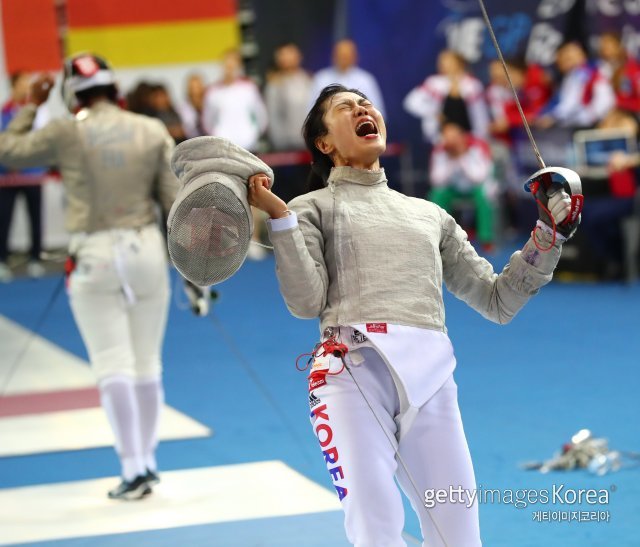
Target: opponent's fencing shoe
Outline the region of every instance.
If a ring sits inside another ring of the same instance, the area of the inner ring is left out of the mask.
[[[144,476],[145,481],[151,486],[159,484],[160,480],[160,479],[159,475],[155,472],[147,468],[146,473]]]
[[[151,494],[152,490],[146,479],[146,475],[141,475],[130,481],[122,480],[122,482],[114,489],[108,492],[109,499],[134,500],[141,499]]]

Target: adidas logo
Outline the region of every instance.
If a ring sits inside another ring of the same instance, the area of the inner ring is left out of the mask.
[[[320,398],[315,395],[315,393],[310,393],[309,396],[309,404],[310,408],[313,408],[321,402]]]

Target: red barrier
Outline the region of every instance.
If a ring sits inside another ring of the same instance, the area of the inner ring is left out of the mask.
[[[301,150],[297,151],[277,152],[270,153],[258,154],[259,158],[271,167],[278,167],[300,165],[310,164],[311,160],[311,154],[306,150]],[[398,143],[388,143],[385,151],[381,157],[394,157],[401,156],[405,150],[405,145]]]
[[[61,177],[58,171],[52,170],[45,173],[38,174],[17,172],[11,172],[0,174],[0,188],[5,187],[28,186],[35,186],[44,184],[46,182],[61,182]]]

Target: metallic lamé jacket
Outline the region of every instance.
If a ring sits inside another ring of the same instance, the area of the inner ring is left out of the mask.
[[[61,172],[66,192],[66,227],[68,231],[88,233],[117,228],[136,228],[156,222],[155,202],[159,202],[167,213],[174,199],[179,184],[169,166],[174,144],[161,121],[125,111],[108,102],[100,102],[82,111],[75,118],[54,120],[38,131],[30,131],[36,114],[36,107],[32,105],[24,107],[0,136],[0,163],[15,169],[43,165],[56,166]]]
[[[327,187],[301,196],[290,202],[289,207],[297,216],[298,224],[286,230],[269,230],[276,257],[278,279],[286,304],[293,315],[303,318],[321,318],[321,328],[380,322],[446,331],[442,289],[443,282],[451,292],[487,318],[500,324],[509,322],[539,288],[549,282],[560,255],[560,243],[554,245],[548,253],[539,252],[530,238],[521,251],[514,252],[502,273],[496,274],[488,261],[478,255],[462,229],[449,214],[431,202],[406,196],[389,188],[384,171],[369,171],[347,167],[339,167],[332,170]],[[549,235],[539,232],[537,237],[544,248],[550,244]]]

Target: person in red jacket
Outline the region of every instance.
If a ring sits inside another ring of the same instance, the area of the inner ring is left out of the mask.
[[[513,131],[524,126],[512,92],[500,61],[494,59],[489,68],[491,82],[486,91],[491,117],[490,132],[493,137],[510,144],[513,138]],[[530,121],[545,107],[552,94],[550,78],[543,68],[538,65],[527,65],[524,61],[514,60],[508,60],[506,64],[526,118]]]
[[[617,108],[631,112],[636,115],[640,114],[640,63],[628,55],[623,45],[619,34],[609,32],[601,35],[599,45],[599,72],[608,79],[612,86],[615,94]]]

